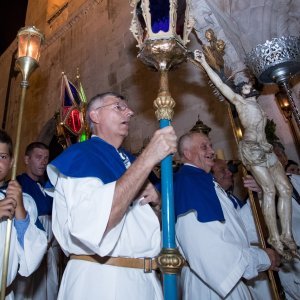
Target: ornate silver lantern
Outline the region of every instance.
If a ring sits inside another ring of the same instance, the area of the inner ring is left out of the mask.
[[[300,114],[292,97],[290,88],[289,87],[289,79],[294,75],[300,71],[300,37],[288,36],[287,37],[275,38],[270,41],[268,40],[263,44],[258,45],[247,54],[246,59],[246,63],[259,81],[266,84],[271,83],[276,83],[285,91],[288,97],[295,120],[300,129]]]

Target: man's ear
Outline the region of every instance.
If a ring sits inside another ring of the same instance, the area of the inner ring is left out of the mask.
[[[91,111],[89,114],[89,116],[92,122],[95,123],[99,123],[99,114],[95,111]]]
[[[25,155],[24,159],[25,165],[28,165],[29,163],[29,156],[27,155]]]
[[[191,157],[192,159],[191,154],[191,153],[189,149],[185,149],[183,152],[184,157],[189,161],[191,161]]]

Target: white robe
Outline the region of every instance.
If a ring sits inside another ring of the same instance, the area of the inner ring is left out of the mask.
[[[58,272],[59,262],[61,251],[57,241],[54,237],[52,230],[52,215],[43,215],[38,217],[45,230],[47,235],[48,247],[47,252],[43,259],[41,264],[37,270],[29,277],[18,276],[15,282],[14,286],[15,300],[56,300],[57,298],[59,285]],[[38,182],[33,184],[37,184],[44,194],[44,189]]]
[[[256,277],[252,279],[247,281],[246,283],[249,288],[252,295],[255,300],[272,300],[272,295],[271,286],[266,272],[262,272]],[[248,200],[244,206],[239,210],[239,213],[247,231],[248,241],[249,239],[250,244],[257,245],[259,244],[258,236],[250,204]]]
[[[287,299],[289,300],[291,299],[296,300],[300,299],[300,261],[294,258],[290,263],[286,263],[281,266],[278,274]],[[240,211],[243,220],[247,227],[248,234],[251,243],[258,243],[258,237],[252,213],[249,204],[246,204]],[[292,230],[294,238],[298,246],[300,245],[300,206],[293,197],[292,202]],[[291,182],[297,191],[300,193],[300,175],[291,175]],[[268,299],[265,296],[262,300]]]
[[[285,291],[286,297],[288,300],[292,299],[296,300],[300,299],[300,262],[298,259],[294,259],[292,262],[283,264],[284,265],[280,268],[279,275],[282,285]],[[300,206],[293,197],[292,202],[292,232],[295,240],[298,246],[300,246]],[[291,182],[294,187],[300,195],[300,175],[294,175],[294,174],[290,176]]]
[[[187,300],[208,299],[252,299],[248,289],[241,279],[242,277],[250,279],[258,275],[258,272],[268,269],[270,265],[270,261],[265,251],[256,248],[250,247],[247,237],[246,229],[237,211],[232,204],[224,190],[215,183],[215,188],[223,210],[225,222],[214,221],[203,223],[198,221],[194,210],[178,217],[176,225],[176,237],[182,253],[189,263],[190,268],[186,267],[183,269],[182,276],[183,299]]]
[[[41,264],[37,270],[29,277],[18,276],[15,282],[14,286],[15,300],[56,300],[57,298],[59,285],[58,274],[59,260],[61,253],[58,243],[54,237],[52,230],[52,216],[48,215],[44,215],[38,217],[42,224],[47,234],[48,248],[44,257]]]
[[[12,283],[18,273],[23,276],[28,276],[34,272],[38,267],[46,251],[47,245],[47,240],[45,232],[37,228],[35,224],[37,217],[37,209],[34,201],[28,194],[23,194],[23,200],[25,209],[29,215],[30,219],[30,222],[24,236],[24,250],[17,240],[17,233],[13,224],[12,228],[9,261],[7,281],[8,286]],[[4,241],[6,234],[7,221],[1,220],[0,218],[0,257],[1,261],[0,268],[0,276],[2,276],[2,263],[4,251]],[[14,299],[13,291],[4,299],[9,300]],[[4,199],[4,195],[0,194],[0,199]]]
[[[111,231],[104,235],[111,209],[115,186],[115,181],[104,185],[98,178],[70,178],[57,173],[57,169],[49,164],[48,169],[49,178],[55,187],[53,209],[53,232],[65,254],[97,254],[101,256],[144,257],[155,257],[160,251],[161,238],[159,221],[149,205],[139,205],[139,201],[135,201],[121,221]],[[140,269],[117,267],[79,260],[69,260],[60,287],[58,299],[69,300],[95,299],[116,300],[126,299],[147,300],[163,299],[161,286],[155,272],[145,273]]]

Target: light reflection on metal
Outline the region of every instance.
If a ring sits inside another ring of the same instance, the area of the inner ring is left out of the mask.
[[[291,109],[290,104],[286,95],[285,94],[285,93],[280,92],[276,94],[276,99],[279,106],[285,118],[288,119],[291,117],[291,113],[292,113]]]
[[[160,269],[165,274],[175,274],[180,272],[181,268],[185,265],[185,261],[183,257],[179,254],[176,248],[169,248],[171,249],[164,248],[161,253],[159,257],[157,258],[157,262]]]
[[[211,131],[211,128],[209,127],[205,124],[199,119],[199,115],[198,114],[198,119],[197,121],[190,131],[191,132],[196,132],[203,133],[208,136],[210,131]]]

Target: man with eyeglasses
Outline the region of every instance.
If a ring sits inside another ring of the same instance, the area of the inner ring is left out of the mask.
[[[148,145],[136,160],[120,147],[123,141],[128,134],[130,120],[133,113],[122,96],[114,93],[106,93],[97,95],[90,100],[87,107],[87,119],[93,135],[90,140],[71,146],[48,166],[48,175],[55,188],[53,210],[53,230],[56,237],[65,253],[70,259],[65,271],[60,288],[58,299],[139,299],[163,299],[160,283],[154,271],[157,267],[154,258],[159,253],[161,244],[160,223],[154,211],[160,206],[160,199],[153,186],[148,182],[147,178],[154,166],[166,156],[176,151],[176,136],[172,127],[157,130]]]

